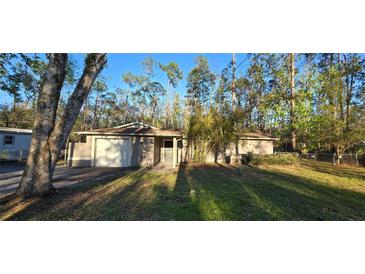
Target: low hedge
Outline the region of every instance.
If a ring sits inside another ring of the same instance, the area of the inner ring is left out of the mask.
[[[298,164],[300,160],[295,154],[280,154],[274,155],[276,154],[270,155],[258,155],[248,154],[243,157],[243,163],[245,164],[260,165],[287,165]]]

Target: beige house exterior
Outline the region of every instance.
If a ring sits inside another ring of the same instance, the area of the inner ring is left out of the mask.
[[[181,143],[182,135],[179,131],[167,130],[163,130],[141,123],[136,122],[113,128],[99,129],[90,131],[78,132],[79,135],[83,136],[84,142],[77,143],[73,142],[69,144],[68,153],[68,162],[70,166],[92,166],[99,167],[103,166],[114,167],[122,167],[153,166],[161,162],[174,168],[180,161],[178,161],[178,142]]]
[[[181,131],[160,129],[141,123],[136,122],[112,128],[100,129],[89,131],[78,132],[84,142],[73,142],[69,144],[67,157],[69,166],[120,167],[151,167],[160,164],[170,167],[175,167],[190,158],[192,152],[187,150],[187,140],[183,138]],[[240,139],[237,143],[231,144],[215,159],[214,153],[207,153],[206,162],[225,162],[227,157],[231,159],[236,159],[249,152],[256,154],[273,154],[273,142],[277,139],[258,132],[251,132]]]

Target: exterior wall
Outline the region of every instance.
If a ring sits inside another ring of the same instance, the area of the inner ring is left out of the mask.
[[[141,161],[140,165],[144,167],[152,167],[154,164],[154,137],[143,137],[143,143],[141,147],[142,150]]]
[[[94,159],[96,146],[95,148],[96,139],[101,138],[129,138],[131,145],[131,155],[130,153],[131,161],[131,167],[144,166],[153,166],[155,161],[154,156],[154,137],[140,137],[118,136],[87,136],[86,143],[70,143],[68,153],[68,160],[69,166],[94,166],[95,164]]]
[[[0,132],[0,150],[19,150],[21,149],[25,150],[29,150],[30,145],[32,136],[31,134],[8,133],[6,133]],[[10,145],[11,144],[5,145],[4,142],[5,135],[8,136],[14,136],[15,138],[14,140],[14,144]]]
[[[269,140],[240,140],[239,145],[239,154],[246,154],[250,152],[254,154],[273,154],[273,141]]]
[[[20,158],[21,156],[21,159],[26,159],[28,155],[29,150],[32,136],[32,134],[26,134],[16,133],[8,132],[10,133],[2,132],[0,134],[0,158],[3,158],[9,160],[15,160]],[[4,136],[14,136],[14,143],[5,145],[4,142]]]
[[[182,139],[182,143],[181,156],[181,160],[184,164],[185,163],[189,161],[190,152],[189,154],[188,147],[188,143],[187,139]]]
[[[171,162],[173,168],[175,168],[177,164],[177,140],[175,136],[173,139],[172,157],[172,161]],[[170,163],[165,163],[169,165]]]
[[[246,140],[240,139],[242,140],[239,140],[238,144],[232,143],[227,147],[226,152],[227,155],[240,154],[245,154],[249,153],[258,154],[273,154],[273,141],[269,140]]]
[[[207,163],[211,163],[215,162],[216,157],[218,163],[224,163],[226,160],[226,156],[230,156],[231,163],[236,163],[240,162],[241,155],[246,154],[250,152],[254,154],[273,154],[273,140],[250,140],[240,139],[237,144],[232,143],[226,147],[228,148],[222,148],[220,151],[207,153],[206,160]],[[192,151],[187,152],[187,141],[188,140],[184,140],[184,146],[182,154],[184,160],[186,153],[188,153],[191,160],[192,156]]]
[[[131,165],[132,167],[136,167],[139,166],[141,159],[141,148],[142,138],[140,137],[131,137]]]
[[[91,166],[91,154],[92,140],[91,136],[87,136],[86,141],[86,143],[74,143],[76,142],[69,143],[68,156],[68,165],[71,166]]]
[[[182,147],[178,145],[177,150],[177,164],[179,164],[183,161],[182,154]]]
[[[153,164],[155,165],[160,162],[160,155],[162,144],[162,139],[158,137],[155,137],[154,144],[154,159]]]
[[[131,161],[131,166],[133,167],[144,166],[142,167],[153,166],[154,164],[154,137],[141,137],[137,136],[139,137],[134,137],[130,138],[132,139],[131,146],[132,146]]]
[[[184,140],[180,138],[178,139],[177,140],[177,163],[178,165],[183,162],[185,161],[184,157],[186,153],[186,148],[184,152]]]
[[[139,137],[117,136],[87,136],[86,143],[74,143],[69,145],[69,166],[94,166],[95,142],[96,138],[130,138],[131,148],[131,167],[144,166],[153,166],[160,162],[162,158],[163,148],[163,137]],[[273,154],[273,140],[248,140],[240,139],[237,145],[233,143],[217,152],[212,152],[207,154],[206,162],[215,162],[216,158],[218,163],[224,163],[226,156],[230,156],[231,163],[239,162],[242,154],[246,154],[250,152],[256,154]],[[177,150],[175,154],[176,160],[178,164],[192,158],[191,151],[187,152],[187,139],[182,140],[183,145],[182,148],[178,145]]]
[[[214,163],[216,158],[217,163],[225,163],[225,155],[224,148],[222,148],[218,151],[212,151],[209,153],[207,153],[205,161],[207,163]],[[192,161],[193,157],[194,148],[193,146],[189,148],[186,146],[188,146],[188,142],[187,139],[183,139],[182,158],[182,162],[187,162]]]
[[[206,160],[207,163],[214,163],[216,158],[217,163],[225,163],[225,156],[224,149],[220,149],[219,151],[215,152],[214,151],[209,153],[207,153]],[[215,154],[216,152],[216,156]]]

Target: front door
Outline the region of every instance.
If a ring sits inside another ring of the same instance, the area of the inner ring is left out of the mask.
[[[165,140],[164,139],[163,146],[163,162],[168,163],[172,163],[173,157],[173,141],[169,139]]]

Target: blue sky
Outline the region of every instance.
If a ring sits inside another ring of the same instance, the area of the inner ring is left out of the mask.
[[[172,61],[177,63],[182,71],[183,71],[184,77],[180,82],[176,90],[180,95],[185,96],[185,91],[186,79],[189,72],[194,66],[195,59],[199,54],[207,57],[211,70],[215,73],[220,73],[225,66],[231,61],[232,54],[226,53],[214,53],[205,54],[191,53],[161,54],[121,53],[123,54],[116,53],[114,54],[108,54],[108,62],[107,67],[103,70],[102,75],[106,77],[108,85],[110,90],[113,91],[118,87],[123,88],[127,88],[121,78],[122,74],[129,72],[139,74],[143,74],[142,61],[147,57],[151,57],[156,61],[165,64]],[[164,85],[167,85],[167,79],[165,75],[161,70],[157,68],[155,74],[156,74],[154,79]],[[80,75],[82,71],[84,58],[85,54],[70,54],[78,63]],[[1,98],[0,103],[11,102],[11,98],[3,93],[1,93]],[[245,57],[245,54],[236,54],[237,63],[241,62]],[[241,70],[244,66],[244,63],[240,68]],[[41,58],[46,58],[43,54]]]
[[[132,54],[128,53],[126,54],[108,54],[108,66],[103,70],[102,75],[108,78],[108,86],[113,90],[118,87],[126,87],[121,78],[122,74],[129,72],[139,74],[143,73],[142,61],[147,57],[151,57],[156,61],[165,64],[172,61],[177,63],[182,71],[183,71],[184,77],[180,82],[176,90],[182,95],[185,95],[185,88],[187,75],[195,65],[195,58],[200,55],[206,56],[208,59],[209,65],[212,71],[219,74],[225,66],[231,61],[232,55],[230,54],[195,54],[191,53],[187,54]],[[155,72],[155,80],[159,81],[163,85],[167,84],[167,79],[165,75],[158,67]],[[75,58],[81,66],[84,57],[81,55],[74,55]],[[237,57],[238,61],[244,58],[244,54],[238,54]]]

